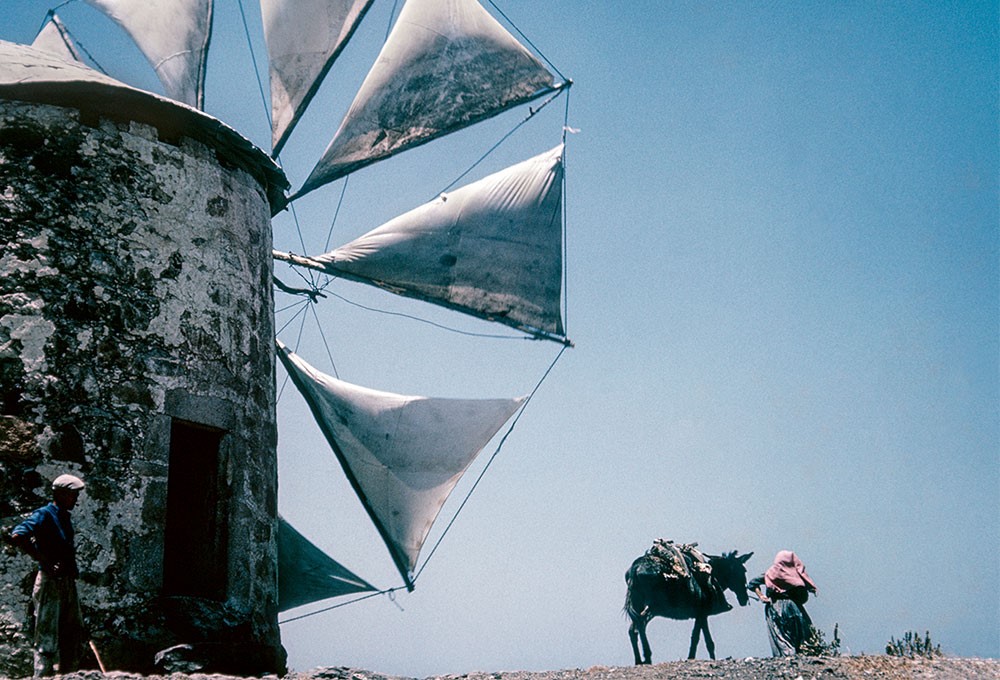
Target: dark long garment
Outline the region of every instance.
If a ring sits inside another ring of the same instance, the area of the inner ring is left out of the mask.
[[[80,643],[83,639],[83,625],[77,596],[76,577],[78,572],[75,557],[74,532],[69,512],[51,503],[34,512],[13,530],[12,534],[26,536],[31,540],[41,560],[32,595],[34,606],[35,625],[34,638],[34,673],[36,677],[52,676],[57,663],[60,674],[77,670]]]
[[[811,637],[813,630],[812,622],[803,605],[809,596],[804,589],[799,593],[794,593],[794,600],[767,587],[765,594],[772,601],[765,605],[764,611],[773,657],[794,656],[801,650],[804,643]],[[763,576],[750,581],[747,585],[748,589],[752,590],[763,585]]]

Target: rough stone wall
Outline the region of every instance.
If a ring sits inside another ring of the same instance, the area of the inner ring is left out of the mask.
[[[263,190],[250,174],[217,158],[213,150],[185,138],[163,141],[153,127],[92,119],[73,109],[0,100],[0,529],[6,532],[29,511],[49,501],[49,481],[63,471],[83,476],[88,486],[73,514],[77,535],[81,604],[89,630],[109,668],[150,671],[153,652],[179,642],[221,646],[214,656],[220,669],[253,673],[281,670],[284,661],[277,628],[275,415],[270,210]],[[163,597],[163,555],[170,424],[174,418],[223,430],[221,449],[229,528],[228,577],[224,601]],[[0,551],[0,675],[30,674],[30,620],[27,609],[34,569],[30,560],[5,544]]]

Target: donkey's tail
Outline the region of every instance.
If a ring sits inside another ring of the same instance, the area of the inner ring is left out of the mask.
[[[641,615],[635,609],[632,599],[632,590],[634,579],[634,567],[632,567],[625,573],[626,591],[625,601],[622,611],[623,614],[633,621],[637,620]]]

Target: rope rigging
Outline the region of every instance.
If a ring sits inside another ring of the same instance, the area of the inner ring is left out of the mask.
[[[328,606],[324,608],[278,621],[279,625],[303,619],[346,606],[381,595],[387,595],[390,600],[398,607],[403,610],[395,601],[395,592],[406,589],[403,587],[394,587],[377,591],[337,604]]]
[[[304,274],[299,267],[292,267],[295,274],[302,281],[303,287],[288,285],[275,276],[272,280],[275,287],[282,292],[303,298],[279,309],[275,313],[292,312],[291,317],[276,331],[281,334],[298,321],[294,348],[297,352],[304,336],[307,317],[312,316],[335,376],[339,378],[332,352],[315,307],[320,298],[332,297],[365,310],[411,319],[457,334],[485,338],[511,340],[559,339],[542,333],[515,336],[465,331],[408,314],[370,307],[352,301],[328,289],[337,276],[316,273]],[[524,401],[502,435],[496,447],[411,579],[415,582],[420,577],[499,454],[537,392],[571,343],[563,338],[563,345]],[[565,143],[569,106],[568,92],[573,81],[567,79],[542,55],[543,59],[563,80],[543,102],[529,108],[528,115],[519,121],[463,172],[437,194],[447,192],[483,162],[524,125],[565,91],[567,95],[562,138]],[[243,2],[239,0],[238,6],[259,92],[269,126],[272,118]],[[286,623],[358,602],[379,595],[386,595],[394,601],[394,593],[403,587],[392,587],[312,612],[280,621]],[[347,191],[349,180],[345,177],[326,239],[325,250],[329,247]],[[292,201],[288,206],[301,248],[306,251],[305,238],[295,205]],[[562,246],[564,263],[566,247],[565,177],[562,178]],[[491,0],[489,4],[507,21],[536,53],[541,54]],[[563,265],[563,319],[566,313],[566,275]],[[45,21],[54,16],[55,10],[77,0],[67,0],[49,11]],[[290,378],[286,375],[276,396],[280,400]],[[86,49],[79,45],[93,63],[98,64]],[[390,26],[397,9],[395,4],[390,15]],[[273,159],[280,164],[280,154]]]
[[[571,81],[567,81],[566,85],[560,88],[553,94],[536,107],[529,107],[529,114],[515,125],[463,172],[444,188],[435,195],[439,195],[450,190],[460,181],[481,163],[492,154],[519,129],[565,91],[568,91]],[[562,139],[565,141],[565,134]]]
[[[296,291],[286,286],[283,291],[308,297],[284,309],[298,308],[292,318],[283,326],[282,331],[298,317],[300,321],[295,347],[296,352],[302,340],[306,315],[304,311],[309,308],[330,362],[333,366],[333,356],[315,308],[319,297],[338,299],[342,302],[371,312],[410,319],[456,334],[483,338],[535,340],[545,336],[519,335],[515,336],[472,332],[448,326],[410,314],[371,307],[351,300],[328,289],[339,276],[312,270],[308,276],[301,272],[302,267],[291,261],[292,269],[309,288]],[[528,114],[517,122],[464,171],[453,180],[436,195],[449,191],[494,153],[523,126],[562,94],[566,92],[561,134],[564,146],[568,133],[575,132],[568,124],[571,81],[563,76],[514,25],[506,15],[490,0],[490,4],[542,58],[563,81],[552,93],[541,102],[529,107]],[[413,585],[418,580],[505,445],[528,405],[571,343],[566,340],[507,427],[489,458],[484,465],[412,577]],[[563,172],[561,205],[563,266],[561,274],[563,294],[561,304],[564,323],[567,317],[568,305],[567,299],[568,279],[566,263],[567,241],[566,178]],[[400,586],[381,590],[279,621],[285,623],[299,620],[363,601],[379,595],[386,595],[395,603],[394,593],[404,587]],[[328,252],[346,196],[349,176],[345,176],[327,233],[323,252]],[[293,200],[290,207],[303,253],[307,251]],[[390,24],[397,11],[395,5],[390,15]],[[289,379],[287,375],[282,385],[282,392]]]
[[[68,45],[72,44],[80,49],[101,73],[108,75],[106,70],[86,47],[74,36],[70,34],[67,28],[59,23],[55,23],[56,27],[64,41]],[[49,20],[56,21],[56,11],[61,8],[77,1],[78,0],[65,0],[65,1],[49,9],[36,32],[36,37],[45,27]]]
[[[270,128],[272,121],[271,114],[263,84],[252,41],[244,7],[243,0],[238,0],[238,4],[241,17],[254,71],[256,78],[260,95],[265,111],[265,116]]]
[[[488,0],[490,5],[512,27],[519,36],[521,40],[530,46],[548,65],[561,78],[567,82],[571,82],[558,69],[509,18],[492,0]]]
[[[473,170],[495,152],[525,124],[563,93],[567,92],[561,138],[565,146],[567,133],[576,131],[568,126],[569,106],[569,88],[573,81],[566,81],[566,84],[537,106],[529,108],[529,114],[514,125],[465,170],[435,195],[440,195],[449,191]],[[323,275],[314,269],[295,261],[297,257],[295,253],[279,253],[275,251],[276,256],[290,265],[292,270],[304,281],[308,281],[311,292],[301,291],[302,294],[315,298],[315,291],[320,290],[315,281],[315,277]],[[568,282],[565,264],[566,260],[567,242],[566,178],[564,173],[562,180],[562,213],[563,286],[562,312],[564,321],[567,317],[567,304]],[[365,309],[385,314],[407,317],[461,334],[485,337],[503,338],[508,336],[471,333],[448,327],[414,316],[357,305]],[[329,250],[332,237],[347,191],[348,176],[344,180],[324,246],[324,253]],[[303,252],[309,251],[306,247],[293,201],[289,205],[295,223],[300,245]],[[572,346],[569,339],[556,337],[544,332],[538,332],[530,339],[548,339]],[[322,288],[326,288],[336,277],[326,273],[327,279]],[[309,271],[309,279],[301,272],[302,268]],[[340,296],[333,295],[351,304],[356,304]],[[563,157],[564,167],[566,153],[564,148]],[[531,333],[525,329],[520,329],[524,332]]]
[[[416,571],[412,578],[413,586],[417,581],[476,490],[488,470],[500,453],[508,438],[524,413],[528,405],[551,372],[568,347],[563,346],[527,397],[498,443],[494,451],[483,467],[461,502],[424,559],[422,564]],[[406,589],[402,586],[377,591],[343,602],[279,621],[279,625],[313,616],[362,601],[380,595],[387,595],[395,604],[394,593]]]
[[[519,421],[527,406],[568,347],[563,346],[550,365],[528,396],[499,442],[495,450],[483,468],[470,489],[425,559],[423,564],[417,571],[413,579],[415,583],[465,506],[487,471],[497,457],[509,436]]]
[[[373,308],[350,300],[327,289],[337,277],[311,270],[307,275],[294,265],[293,270],[306,287],[298,288],[286,285],[275,276],[273,285],[287,294],[304,296],[302,301],[284,307],[281,311],[295,310],[293,315],[277,332],[282,332],[298,318],[299,322],[294,347],[296,353],[304,337],[306,318],[311,314],[335,376],[339,378],[332,352],[316,310],[320,298],[332,297],[365,310],[415,320],[455,334],[496,339],[540,339],[545,335],[515,336],[468,332],[408,314]],[[473,483],[411,579],[414,584],[426,568],[512,433],[528,405],[571,343],[563,338],[563,345],[521,406]],[[563,81],[552,94],[539,104],[529,107],[528,113],[437,195],[449,191],[491,155],[524,125],[564,92],[568,92],[572,84],[527,38],[493,1],[488,2]],[[394,593],[403,587],[392,587],[280,621],[288,623],[362,601],[378,595],[386,595],[395,603]],[[564,321],[567,313],[566,234],[566,181],[564,173],[562,180],[562,240],[563,262],[562,281],[563,289],[562,312]],[[239,7],[261,97],[269,125],[271,117],[243,6],[243,0],[239,0]],[[323,253],[328,251],[347,192],[349,176],[344,179],[326,237]],[[308,252],[298,214],[293,200],[288,205],[302,252]],[[567,93],[562,132],[564,146],[569,129],[569,97]],[[398,7],[398,0],[393,5],[384,39],[388,38]],[[278,395],[279,401],[289,380],[286,374]],[[280,163],[280,155],[274,160]]]

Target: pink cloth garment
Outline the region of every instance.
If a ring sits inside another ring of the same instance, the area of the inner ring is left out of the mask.
[[[815,592],[816,586],[805,570],[803,563],[792,551],[783,550],[778,552],[771,567],[764,574],[766,586],[775,590],[780,593],[786,593],[790,588],[803,587]]]

